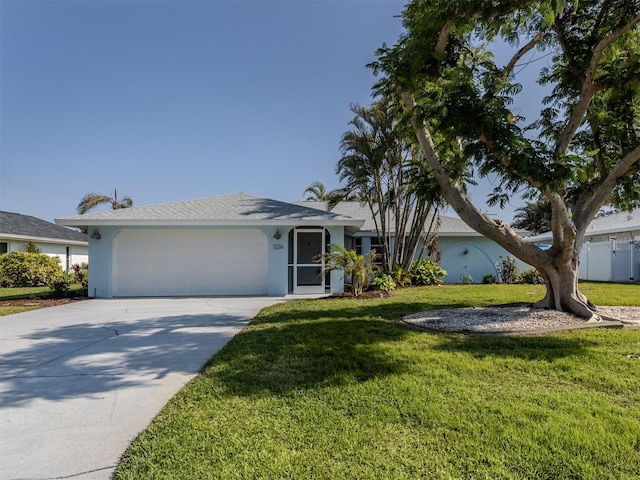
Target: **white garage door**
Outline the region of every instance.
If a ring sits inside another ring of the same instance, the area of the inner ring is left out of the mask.
[[[257,230],[164,229],[160,230],[123,230],[116,235],[113,245],[113,296],[181,296],[214,295],[267,295],[267,241],[265,235]]]

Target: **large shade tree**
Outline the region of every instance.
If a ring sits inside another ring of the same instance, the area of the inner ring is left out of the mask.
[[[424,246],[436,227],[437,209],[442,203],[439,189],[420,154],[412,133],[407,130],[406,122],[402,122],[397,107],[380,99],[369,106],[351,105],[354,116],[350,123],[351,128],[343,134],[341,141],[342,156],[337,165],[336,170],[344,186],[340,191],[341,195],[359,198],[361,202],[367,204],[371,212],[381,244],[380,258],[384,270],[393,271],[397,266],[408,271],[420,246]]]
[[[640,199],[640,0],[527,1],[503,0],[413,0],[402,11],[405,30],[395,46],[381,48],[373,67],[378,76],[377,91],[402,103],[411,117],[420,147],[449,204],[467,224],[540,271],[548,291],[536,306],[567,311],[591,319],[597,318],[592,305],[578,289],[578,263],[586,228],[605,202],[628,208]],[[531,199],[535,192],[551,204],[553,243],[545,251],[527,242],[505,223],[482,213],[482,205],[474,205],[465,191],[464,176],[472,172],[502,179],[489,200],[501,202],[527,188]],[[511,107],[513,96],[524,93],[517,77],[533,74],[549,91],[536,118],[523,119]],[[511,46],[510,56],[500,63],[492,52],[502,51]],[[531,54],[545,57],[542,63],[531,62]],[[537,72],[531,72],[539,64],[546,65]]]

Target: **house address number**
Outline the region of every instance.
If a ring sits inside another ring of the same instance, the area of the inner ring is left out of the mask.
[[[276,250],[284,249],[284,245],[282,244],[273,244],[273,249]]]

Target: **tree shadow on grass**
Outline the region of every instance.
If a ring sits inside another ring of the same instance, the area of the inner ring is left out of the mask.
[[[569,356],[582,355],[592,343],[579,338],[537,337],[494,337],[428,332],[420,332],[393,320],[417,309],[409,304],[386,305],[382,303],[361,304],[354,303],[340,308],[289,310],[278,309],[261,314],[244,330],[231,341],[228,346],[202,370],[205,377],[215,377],[229,393],[237,395],[284,394],[300,389],[337,386],[366,381],[376,378],[410,372],[415,361],[410,354],[398,354],[398,350],[406,347],[402,343],[410,336],[429,335],[433,340],[424,343],[424,348],[450,352],[463,351],[479,358],[490,356],[515,357],[530,360],[553,360]]]
[[[444,351],[456,351],[468,353],[477,358],[493,357],[508,358],[515,358],[534,361],[552,361],[567,357],[578,356],[586,354],[589,348],[593,347],[597,343],[581,338],[571,338],[548,335],[544,336],[524,336],[520,337],[508,336],[498,336],[479,334],[447,334],[441,335],[439,344],[434,349]]]

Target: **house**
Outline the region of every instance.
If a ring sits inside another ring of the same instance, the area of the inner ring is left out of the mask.
[[[448,216],[439,215],[439,226],[437,230],[437,243],[441,253],[440,266],[448,273],[443,280],[448,283],[460,283],[462,274],[469,274],[475,283],[481,282],[485,274],[500,278],[496,267],[502,259],[510,255],[504,248],[474,230],[459,218]],[[352,236],[345,239],[345,245],[361,253],[366,254],[373,249],[380,251],[380,242],[378,238],[378,230],[368,205],[357,201],[347,201],[339,203],[332,208],[331,212],[355,218],[364,219],[364,225]],[[324,210],[329,210],[328,202],[316,201],[303,201],[296,204]],[[517,260],[519,268],[523,269],[526,265]],[[431,221],[430,217],[425,224],[427,229]],[[392,217],[389,223],[394,224]]]
[[[324,252],[328,243],[344,243],[345,236],[354,234],[362,225],[363,221],[330,212],[240,193],[222,196],[148,206],[136,207],[62,218],[55,220],[60,225],[88,227],[91,264],[89,275],[89,295],[99,297],[151,296],[267,295],[308,294],[343,291],[343,272],[334,271],[325,276],[321,275],[322,266],[313,259]]]
[[[376,246],[377,236],[374,223],[367,207],[356,202],[343,202],[329,212],[324,202],[308,202],[288,203],[239,193],[231,195],[101,212],[57,219],[57,224],[88,228],[91,265],[89,276],[89,294],[99,297],[149,296],[268,295],[335,293],[344,291],[344,277],[342,272],[334,271],[322,276],[323,265],[313,260],[331,243],[341,244],[365,253]],[[443,217],[440,232],[441,264],[448,272],[447,281],[460,282],[460,274],[469,272],[477,282],[487,273],[496,275],[495,265],[506,252],[494,243],[473,231],[458,219]]]
[[[594,218],[588,227],[585,233],[585,242],[599,242],[613,240],[623,241],[634,240],[640,240],[640,207],[630,212],[622,212],[610,214]],[[553,238],[551,231],[535,235],[527,238],[528,241],[543,244],[550,244]]]
[[[631,281],[640,282],[640,208],[629,212],[614,213],[595,218],[588,227],[585,233],[585,241],[580,254],[579,278],[585,280],[625,282]],[[549,246],[553,239],[551,231],[529,237],[525,240],[541,246]]]
[[[71,265],[84,263],[88,262],[88,240],[85,234],[30,216],[16,213],[0,211],[0,254],[16,251],[23,252],[29,242],[33,243],[41,252],[60,259],[60,264],[66,271],[70,271]]]

